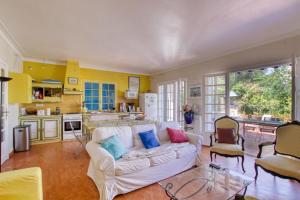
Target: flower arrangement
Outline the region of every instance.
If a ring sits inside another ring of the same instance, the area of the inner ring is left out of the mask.
[[[183,108],[182,109],[184,113],[189,112],[193,112],[192,106],[191,106],[187,104],[183,105]]]
[[[187,124],[191,124],[193,120],[194,116],[194,112],[192,106],[191,106],[187,104],[185,105],[183,105],[183,106],[182,110],[183,108],[185,123]]]

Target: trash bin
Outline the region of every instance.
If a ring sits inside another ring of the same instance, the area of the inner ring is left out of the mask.
[[[30,136],[30,125],[20,125],[15,127],[14,127],[13,131],[14,141],[13,139],[14,150],[15,152],[26,151],[30,150],[30,140],[29,142]]]

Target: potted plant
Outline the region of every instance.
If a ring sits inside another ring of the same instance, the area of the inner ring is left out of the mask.
[[[186,125],[187,124],[191,124],[193,121],[194,117],[194,113],[192,107],[189,105],[187,104],[183,106],[184,117]]]

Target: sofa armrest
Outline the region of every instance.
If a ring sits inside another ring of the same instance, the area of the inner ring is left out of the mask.
[[[16,199],[37,200],[42,200],[43,198],[42,179],[42,173],[40,168],[38,167],[31,167],[33,168],[29,168],[11,171],[1,173],[0,176],[0,199]]]
[[[87,143],[86,148],[87,151],[91,158],[91,160],[97,169],[101,170],[105,175],[114,176],[115,174],[115,161],[112,155],[103,148],[98,144],[92,141],[91,141]]]
[[[203,142],[203,137],[199,135],[191,133],[186,133],[186,134],[188,138],[190,143],[196,145],[197,147],[201,147],[201,146]]]

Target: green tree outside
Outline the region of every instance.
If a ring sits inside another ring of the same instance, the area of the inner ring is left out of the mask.
[[[267,68],[263,70],[259,69],[254,70],[250,71],[246,71],[230,73],[229,77],[230,83],[229,82],[230,91],[232,91],[236,94],[232,97],[230,97],[230,104],[236,106],[240,114],[251,115],[256,115],[261,116],[265,114],[272,115],[273,118],[278,118],[282,120],[286,121],[291,119],[292,99],[292,70],[290,65],[283,65],[276,68]]]

